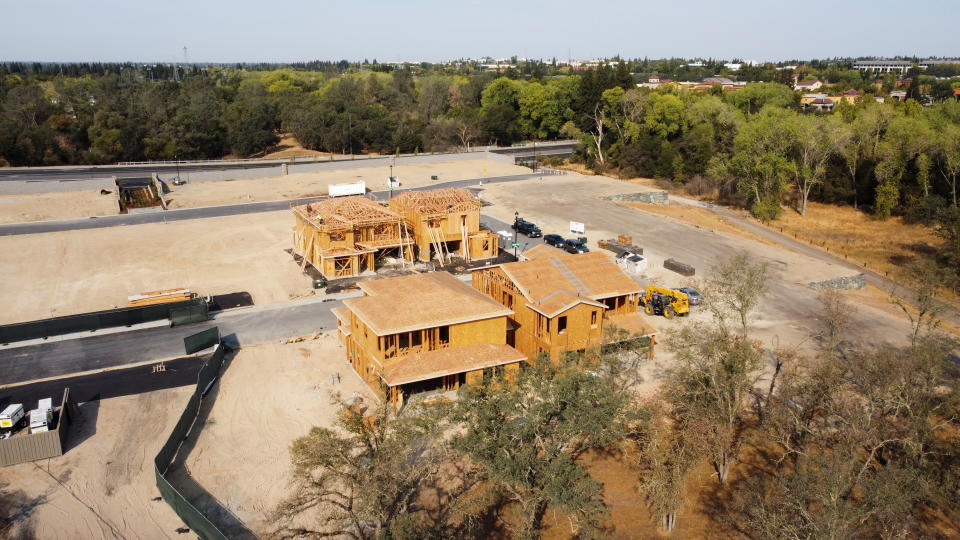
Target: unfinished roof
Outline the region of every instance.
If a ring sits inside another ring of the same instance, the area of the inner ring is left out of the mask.
[[[531,308],[549,318],[552,318],[568,310],[578,304],[583,303],[602,308],[607,307],[603,304],[595,301],[583,296],[577,296],[576,294],[566,290],[559,290],[536,302],[529,304]]]
[[[402,207],[410,209],[421,215],[435,215],[476,211],[480,209],[482,204],[469,190],[456,188],[404,192],[393,198],[394,202]]]
[[[380,336],[510,315],[514,312],[446,272],[423,273],[360,282],[359,286],[368,296],[344,300],[344,304],[360,318],[375,334]]]
[[[457,347],[416,353],[387,360],[384,366],[382,377],[389,387],[432,379],[439,377],[519,362],[527,359],[525,355],[508,345],[496,345],[488,343],[479,343]]]
[[[523,258],[527,260],[550,256],[560,255],[564,253],[562,250],[546,244],[540,244],[529,249],[521,254]]]
[[[592,252],[581,254],[560,253],[539,257],[525,261],[504,264],[499,267],[514,283],[528,300],[534,303],[544,301],[557,291],[567,291],[572,294],[594,300],[640,292],[643,288],[619,268],[613,260],[598,252]]]
[[[633,312],[629,313],[612,315],[608,318],[607,328],[614,327],[626,331],[628,334],[627,338],[639,336],[650,336],[658,334],[658,330],[644,319],[639,312]]]
[[[320,201],[293,207],[293,211],[299,214],[309,222],[322,228],[331,229],[349,229],[357,226],[388,222],[401,222],[402,217],[380,204],[362,196],[351,196],[324,199]]]

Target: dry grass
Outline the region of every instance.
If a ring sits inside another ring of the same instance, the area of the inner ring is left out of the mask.
[[[623,205],[681,221],[699,228],[736,235],[769,245],[778,245],[765,238],[745,230],[726,219],[706,209],[682,204],[658,205],[635,202],[624,202]]]
[[[847,206],[838,206],[809,202],[807,216],[801,216],[793,210],[786,210],[781,218],[770,224],[772,228],[799,239],[845,257],[849,261],[886,275],[896,276],[904,265],[917,258],[935,253],[941,242],[932,229],[922,225],[906,223],[898,217],[882,221],[875,220],[865,214]]]

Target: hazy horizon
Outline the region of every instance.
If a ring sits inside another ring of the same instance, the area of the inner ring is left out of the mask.
[[[558,0],[542,7],[497,0],[448,4],[435,0],[359,3],[335,1],[325,5],[297,0],[282,4],[283,11],[244,0],[192,3],[181,0],[146,5],[110,0],[87,5],[61,0],[43,0],[29,3],[6,3],[4,10],[8,23],[0,37],[0,60],[54,62],[184,62],[183,47],[188,47],[188,61],[220,63],[299,62],[318,60],[438,61],[489,56],[496,58],[523,57],[541,59],[643,58],[738,58],[760,62],[843,57],[953,57],[960,54],[960,41],[953,25],[960,17],[960,3],[932,0],[910,3],[879,0],[866,7],[857,1],[834,2],[820,19],[813,18],[808,4],[780,1],[743,0],[733,5],[693,0],[678,8],[672,4],[614,0],[592,10],[568,0]]]

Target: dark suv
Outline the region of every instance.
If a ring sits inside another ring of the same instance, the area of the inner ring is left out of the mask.
[[[551,246],[559,248],[563,248],[565,240],[562,236],[555,234],[548,234],[543,236],[544,243]]]
[[[542,232],[536,224],[522,219],[516,220],[515,227],[514,227],[516,231],[525,235],[530,238],[537,238],[542,236]]]
[[[585,253],[589,252],[588,248],[585,244],[578,240],[569,239],[564,241],[563,249],[567,252],[572,254]]]

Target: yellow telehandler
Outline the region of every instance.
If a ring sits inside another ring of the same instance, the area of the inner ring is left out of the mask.
[[[649,315],[661,315],[669,319],[675,316],[683,316],[688,315],[690,310],[688,295],[683,292],[654,285],[648,285],[645,291],[642,301],[645,313]]]

